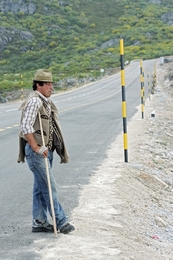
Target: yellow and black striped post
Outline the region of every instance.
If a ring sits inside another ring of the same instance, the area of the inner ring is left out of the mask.
[[[21,89],[21,94],[22,102],[24,97],[23,92],[23,76],[24,75],[20,74],[20,79],[21,79],[20,83]]]
[[[144,89],[143,87],[144,83],[143,85],[144,79],[143,75],[142,60],[140,60],[140,75],[141,89],[141,106],[142,120],[144,117]]]
[[[151,93],[154,94],[156,83],[156,75],[154,71],[152,84],[152,89]]]
[[[126,110],[126,104],[125,87],[125,80],[124,63],[124,43],[123,39],[120,39],[120,55],[121,71],[121,78],[122,94],[122,111],[123,123],[124,139],[124,158],[125,162],[128,162],[128,144],[127,131],[127,127]]]
[[[149,74],[147,74],[148,84],[148,96],[150,101],[150,96],[151,92],[150,87],[150,78]]]
[[[154,70],[153,81],[153,86],[152,93],[153,95],[155,90],[156,84],[156,64],[155,62]]]
[[[143,82],[143,102],[145,108],[145,92],[144,79],[144,68],[142,66],[142,70]]]

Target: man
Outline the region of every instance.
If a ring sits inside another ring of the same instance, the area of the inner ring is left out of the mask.
[[[45,162],[45,157],[47,157],[52,193],[57,229],[62,233],[66,234],[74,230],[74,226],[69,223],[63,209],[57,199],[57,191],[55,179],[51,171],[53,159],[53,152],[55,149],[61,159],[61,163],[67,163],[69,159],[68,153],[64,141],[60,125],[57,116],[58,111],[55,105],[49,98],[51,96],[53,88],[52,83],[52,75],[50,71],[41,69],[36,72],[33,81],[33,91],[26,100],[22,104],[19,110],[23,110],[22,111],[19,139],[19,153],[18,162],[24,162],[26,158],[28,165],[34,176],[33,199],[33,215],[32,232],[53,232],[53,225],[50,224],[47,219],[47,210],[50,214],[52,216],[47,177]],[[45,146],[43,146],[39,117],[39,112],[40,114]]]

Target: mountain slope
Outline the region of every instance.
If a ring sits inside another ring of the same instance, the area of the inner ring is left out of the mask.
[[[25,85],[29,86],[28,80],[32,77],[34,70],[41,68],[49,68],[55,75],[55,81],[71,76],[80,78],[86,74],[94,77],[100,74],[100,69],[113,68],[119,66],[119,39],[123,37],[125,46],[125,56],[126,60],[130,60],[138,58],[143,59],[148,59],[172,54],[173,12],[173,4],[171,0],[141,0],[137,1],[133,0],[74,0],[58,1],[15,0],[0,0],[0,81],[0,89],[10,86],[19,87],[19,80],[14,81],[14,73],[22,73],[24,76]],[[7,78],[4,74],[8,74]]]

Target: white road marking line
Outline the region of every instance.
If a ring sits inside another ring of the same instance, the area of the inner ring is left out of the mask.
[[[6,110],[6,112],[16,111],[18,109],[9,109],[11,110]]]
[[[5,127],[4,129],[0,129],[0,132],[2,132],[8,129],[13,129],[11,128],[18,127],[20,125],[18,124],[13,124],[15,125]]]
[[[66,102],[66,101],[78,98],[87,96],[88,95],[95,93],[103,89],[112,84],[112,83],[113,82],[109,83],[102,87],[98,88],[97,89],[87,93],[78,95],[79,96],[74,96],[74,97],[61,100],[57,101],[58,102]]]

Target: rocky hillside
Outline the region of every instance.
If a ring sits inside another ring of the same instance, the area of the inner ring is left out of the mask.
[[[173,2],[170,0],[142,0],[138,1],[120,0],[100,0],[96,1],[92,0],[76,0],[52,1],[44,0],[40,1],[32,0],[0,0],[0,90],[6,88],[13,86],[14,88],[19,87],[19,81],[14,82],[15,74],[21,73],[24,74],[25,86],[29,86],[28,81],[35,70],[39,68],[49,68],[55,75],[57,81],[69,77],[78,78],[82,78],[86,76],[95,77],[101,75],[101,68],[105,71],[119,66],[119,41],[121,37],[124,39],[125,49],[125,60],[130,61],[134,59],[148,59],[172,54],[173,12]],[[4,74],[9,76],[4,78]]]

